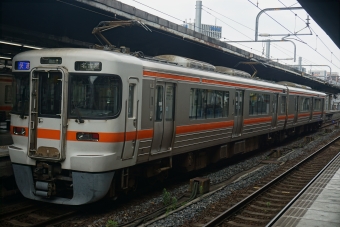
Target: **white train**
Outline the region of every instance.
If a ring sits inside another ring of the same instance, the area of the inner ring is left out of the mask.
[[[101,50],[85,49],[43,49],[24,52],[13,57],[14,93],[14,104],[11,116],[11,131],[14,143],[9,149],[17,185],[24,196],[31,199],[54,203],[76,205],[97,201],[106,195],[111,196],[122,190],[128,190],[135,187],[138,180],[153,177],[163,177],[171,169],[190,171],[202,168],[221,159],[257,149],[263,144],[281,140],[287,136],[318,128],[324,119],[324,100],[326,94],[308,89],[266,82],[247,78],[246,73],[231,70],[227,72],[242,76],[235,76],[215,72],[215,67],[204,63],[172,56],[160,56],[158,60],[139,58],[126,54]],[[165,59],[177,62],[169,63],[159,59]]]

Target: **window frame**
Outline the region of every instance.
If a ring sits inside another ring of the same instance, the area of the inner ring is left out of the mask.
[[[80,73],[71,73],[69,74],[68,87],[68,94],[67,101],[68,99],[67,110],[67,115],[68,119],[78,119],[78,115],[71,115],[71,101],[72,93],[71,89],[72,83],[71,84],[72,76],[89,76],[93,75],[100,76],[115,76],[119,79],[120,87],[121,85],[120,94],[120,98],[118,98],[118,102],[119,102],[118,106],[118,110],[116,114],[112,116],[94,117],[81,116],[82,119],[87,120],[87,119],[92,120],[93,120],[114,119],[119,117],[122,110],[123,89],[123,87],[122,79],[119,75],[115,74],[99,73],[94,72],[96,71],[89,71],[85,73],[84,72]]]

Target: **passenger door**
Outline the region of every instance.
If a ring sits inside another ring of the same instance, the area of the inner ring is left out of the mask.
[[[34,158],[48,160],[63,160],[65,157],[65,148],[64,150],[67,127],[67,88],[68,74],[66,70],[61,68],[36,68],[31,71],[30,78],[31,81],[30,86],[29,131],[29,143],[28,156]]]
[[[138,79],[132,78],[129,79],[129,84],[128,99],[126,100],[125,117],[125,125],[124,146],[123,150],[122,159],[130,159],[133,157],[136,145],[137,137],[138,104],[139,101],[137,96],[138,92],[137,90],[138,86]]]
[[[277,126],[277,119],[278,115],[277,117],[278,101],[278,94],[273,94],[272,97],[273,97],[272,108],[272,123],[271,127],[274,128],[278,127]]]
[[[234,112],[234,121],[233,134],[232,136],[233,138],[241,136],[243,125],[243,97],[244,91],[238,90],[236,90],[235,93]]]
[[[175,84],[172,83],[158,82],[157,81],[155,91],[155,109],[154,128],[154,132],[151,150],[151,154],[155,154],[167,151],[171,151],[171,147],[173,136],[174,128],[174,124],[175,90]]]

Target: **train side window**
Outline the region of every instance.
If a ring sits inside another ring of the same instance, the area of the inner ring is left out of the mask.
[[[128,118],[132,118],[134,113],[132,112],[134,112],[133,108],[134,110],[133,106],[134,102],[134,98],[135,84],[130,84],[129,86],[129,90],[128,105]]]
[[[264,94],[263,97],[264,103],[263,101],[262,108],[262,114],[269,114],[270,104],[270,95],[266,94]]]
[[[224,93],[223,98],[223,117],[228,117],[229,115],[229,92],[227,91],[222,92]]]
[[[12,103],[12,85],[5,85],[5,99],[4,101],[7,105],[8,104]]]
[[[163,86],[156,86],[156,119],[154,120],[158,121],[162,121],[163,117]]]
[[[281,113],[285,113],[286,111],[286,96],[282,96],[281,99]]]
[[[192,119],[196,119],[197,107],[197,89],[191,88],[190,91],[190,96],[189,103],[190,107],[189,112],[189,118]]]
[[[310,107],[309,108],[310,104],[310,98],[303,98],[302,101],[301,106],[301,110],[302,112],[306,112],[309,111]]]
[[[214,117],[217,118],[223,117],[223,111],[224,113],[223,108],[224,107],[223,96],[224,92],[222,91],[215,91],[215,102]]]
[[[204,89],[197,89],[197,110],[196,119],[205,119],[206,117],[206,113],[205,111],[207,103],[206,92],[206,90]]]
[[[259,114],[257,112],[258,109],[257,106],[258,102],[257,104],[258,97],[257,99],[258,95],[255,93],[250,93],[249,100],[249,115],[255,115]]]
[[[294,108],[295,112],[298,111],[298,97],[294,97],[295,105],[294,103]]]
[[[321,110],[321,100],[319,99],[315,99],[314,102],[314,110]]]
[[[207,95],[206,93],[207,97],[206,110],[205,109],[206,114],[206,118],[208,119],[210,118],[214,118],[214,114],[215,100],[215,94],[214,90],[207,90]]]

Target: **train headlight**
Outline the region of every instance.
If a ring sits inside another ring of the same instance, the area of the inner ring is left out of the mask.
[[[24,136],[26,132],[25,128],[21,127],[13,127],[13,133],[16,135],[20,135]]]
[[[82,141],[99,141],[99,134],[97,133],[89,133],[81,132],[77,132],[76,136],[77,140]]]

